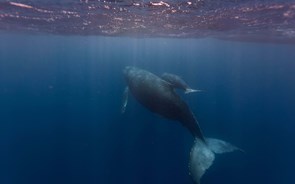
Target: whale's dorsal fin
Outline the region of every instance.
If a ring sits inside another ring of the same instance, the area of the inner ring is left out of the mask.
[[[125,87],[123,94],[123,99],[121,108],[121,112],[122,114],[126,111],[127,103],[128,105],[128,100],[129,88],[127,87]]]

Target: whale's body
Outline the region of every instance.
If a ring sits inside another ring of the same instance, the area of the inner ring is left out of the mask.
[[[194,115],[188,106],[176,93],[174,89],[176,86],[175,79],[171,78],[172,80],[169,82],[161,78],[150,72],[134,67],[129,66],[124,69],[123,73],[128,87],[126,89],[124,93],[124,101],[122,109],[124,113],[127,104],[128,96],[128,91],[130,91],[139,102],[148,109],[153,112],[161,115],[169,119],[178,121],[190,131],[195,138],[195,142],[191,150],[189,166],[191,177],[195,183],[199,184],[201,178],[205,172],[212,164],[215,158],[215,154],[220,153],[232,152],[239,149],[231,144],[221,140],[209,138],[205,138],[203,135],[199,125]]]
[[[124,70],[124,75],[130,91],[139,102],[151,111],[155,113],[159,114],[169,119],[178,121],[190,131],[192,135],[202,140],[205,140],[199,126],[194,115],[187,105],[176,93],[173,86],[169,83],[161,78],[148,71],[140,69],[133,67],[126,67]]]

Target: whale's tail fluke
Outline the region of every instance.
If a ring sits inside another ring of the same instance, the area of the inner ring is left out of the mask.
[[[228,153],[228,152],[239,151],[244,151],[231,144],[221,140],[210,138],[205,138],[206,142],[206,143],[200,139],[196,138],[193,146],[190,153],[190,160],[189,165],[190,175],[196,184],[200,184],[200,180],[203,175],[207,169],[211,166],[215,158],[215,154]]]
[[[194,89],[188,88],[186,89],[185,90],[185,94],[197,92],[203,92],[203,90]]]

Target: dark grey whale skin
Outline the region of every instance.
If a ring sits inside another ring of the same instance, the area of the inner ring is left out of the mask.
[[[196,119],[186,103],[176,94],[173,87],[169,83],[157,76],[150,72],[135,67],[127,66],[123,71],[125,79],[130,91],[137,100],[141,104],[151,111],[169,119],[178,121],[190,131],[193,136],[199,138],[205,142],[205,140],[198,123]]]
[[[168,82],[172,85],[173,85],[174,88],[183,89],[181,90],[186,90],[190,88],[179,76],[173,74],[167,73],[163,73],[161,76],[161,78]]]

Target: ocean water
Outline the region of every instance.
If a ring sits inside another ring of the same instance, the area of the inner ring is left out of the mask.
[[[203,178],[202,183],[281,183],[290,184],[294,182],[293,167],[295,162],[294,121],[294,57],[294,45],[284,45],[222,41],[211,39],[150,39],[67,36],[6,34],[2,33],[1,37],[0,74],[0,120],[1,170],[0,175],[1,183],[9,184],[16,183],[168,183],[192,183],[188,174],[188,159],[193,140],[189,132],[178,123],[163,118],[150,112],[139,104],[130,96],[126,112],[122,116],[120,109],[125,82],[121,70],[128,65],[137,66],[159,74],[166,72],[178,74],[192,86],[205,91],[201,93],[182,96],[195,113],[206,136],[220,138],[229,141],[245,150],[246,154],[234,153],[217,156],[216,161]]]
[[[104,27],[108,32],[84,32],[80,30],[65,32],[59,21],[52,29],[39,22],[26,22],[10,15],[15,15],[15,11],[24,19],[33,13],[16,10],[12,6],[30,9],[22,4],[12,4],[7,1],[0,5],[0,184],[112,184],[116,183],[133,184],[192,184],[188,167],[190,151],[194,141],[189,132],[177,122],[166,119],[149,111],[141,105],[130,94],[126,112],[121,114],[123,92],[126,85],[122,71],[125,66],[136,66],[160,75],[165,72],[179,74],[191,87],[203,90],[203,92],[184,95],[180,90],[176,91],[188,104],[196,116],[205,135],[230,142],[244,150],[244,153],[235,152],[216,156],[214,163],[201,180],[202,184],[220,183],[235,184],[295,184],[294,174],[295,156],[295,51],[293,25],[289,24],[294,21],[292,1],[286,1],[290,18],[280,25],[284,31],[272,32],[273,25],[266,28],[269,22],[262,17],[260,32],[242,36],[244,26],[223,30],[209,28],[212,34],[208,35],[208,28],[191,34],[192,29],[162,30],[153,35],[153,31],[143,32],[137,31],[135,36],[121,32],[115,35],[109,35],[114,29],[120,30],[124,28]],[[277,12],[273,1],[272,8],[266,8],[269,16],[273,15],[270,10]],[[24,1],[25,5],[35,6],[31,1]],[[77,24],[70,25],[64,20],[72,31]],[[239,6],[248,5],[249,1],[243,1]],[[163,36],[164,31],[171,31],[169,36]],[[258,40],[263,32],[268,36]],[[32,31],[30,26],[40,28]],[[234,1],[219,1],[228,4]],[[212,13],[212,4],[207,12]],[[44,8],[46,4],[39,4],[35,4]],[[50,6],[51,10],[59,3]],[[190,36],[183,36],[184,31]],[[153,24],[148,30],[154,29]]]

